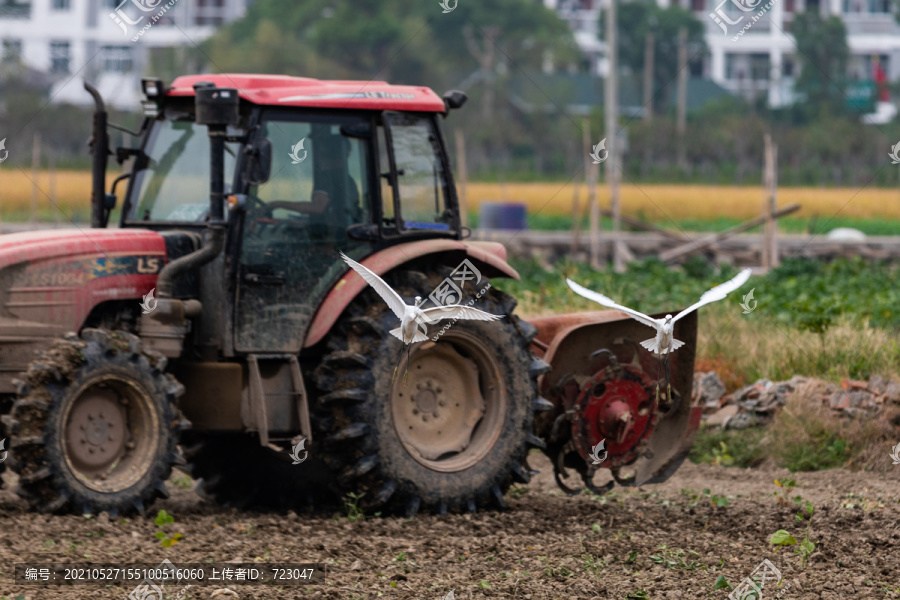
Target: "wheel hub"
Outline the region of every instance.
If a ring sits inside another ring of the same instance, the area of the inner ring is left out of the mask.
[[[151,407],[152,401],[143,390],[129,381],[115,377],[105,376],[86,384],[79,390],[63,416],[65,439],[63,443],[65,460],[71,472],[84,485],[99,492],[116,492],[128,488],[139,481],[151,464],[157,448],[160,424]]]
[[[109,389],[90,389],[73,407],[67,432],[71,441],[70,447],[73,459],[89,468],[97,468],[116,460],[124,449],[125,419],[124,411],[118,400],[118,396]]]
[[[499,370],[493,357],[471,333],[458,331],[446,334],[440,343],[426,342],[414,348],[410,356],[408,382],[404,385],[402,376],[398,375],[392,386],[392,418],[400,441],[414,459],[435,470],[447,472],[462,470],[478,462],[488,452],[498,436],[499,415],[505,410],[506,394],[498,382]]]

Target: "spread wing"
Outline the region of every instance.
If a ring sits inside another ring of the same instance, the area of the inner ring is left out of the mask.
[[[565,279],[570,288],[578,294],[586,298],[609,308],[612,308],[626,313],[636,320],[650,327],[656,328],[660,325],[659,321],[649,316],[624,306],[618,304],[606,296],[583,287],[569,279]]]
[[[751,269],[744,269],[736,276],[730,280],[715,287],[709,290],[702,295],[699,301],[676,315],[673,319],[674,322],[693,311],[707,304],[724,299],[728,294],[742,286],[749,278],[751,273]]]
[[[400,296],[377,275],[369,269],[353,260],[341,252],[341,256],[345,262],[363,278],[382,298],[397,317],[402,320],[404,316],[407,305]]]
[[[474,308],[460,305],[450,305],[446,306],[440,306],[427,309],[421,311],[423,318],[430,323],[434,324],[443,319],[465,319],[470,320],[493,321],[503,318],[506,315],[497,315]]]

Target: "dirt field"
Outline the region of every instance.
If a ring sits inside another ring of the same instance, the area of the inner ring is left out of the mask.
[[[810,537],[818,544],[805,569],[790,548],[774,553],[768,537],[780,528],[802,538],[793,507],[777,501],[773,479],[791,475],[782,469],[743,470],[686,463],[667,484],[616,490],[604,497],[561,497],[553,482],[549,463],[539,454],[530,455],[531,467],[542,470],[527,489],[517,488],[506,497],[511,507],[506,512],[442,516],[422,515],[412,520],[372,518],[353,522],[342,516],[244,513],[209,505],[183,487],[172,485],[172,495],[141,518],[111,519],[104,514],[88,519],[82,516],[47,516],[25,512],[10,490],[10,473],[0,499],[0,596],[29,600],[124,599],[134,586],[106,587],[91,585],[64,588],[13,584],[13,564],[28,559],[35,562],[156,563],[167,557],[175,563],[248,562],[323,562],[329,565],[323,584],[289,587],[231,586],[241,599],[340,598],[384,598],[438,600],[454,589],[455,598],[590,599],[727,598],[728,589],[713,590],[719,574],[735,585],[768,557],[785,578],[781,587],[764,587],[763,597],[801,600],[847,598],[900,598],[900,466],[886,474],[832,471],[793,475],[798,485],[792,493],[816,505]],[[169,548],[161,548],[153,519],[160,508],[176,517],[167,530],[184,534],[183,541]],[[222,585],[192,586],[181,598],[185,600],[209,599]],[[711,496],[727,496],[728,506],[712,506]],[[169,587],[166,599],[180,591]]]

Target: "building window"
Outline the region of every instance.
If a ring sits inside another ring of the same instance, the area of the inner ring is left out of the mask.
[[[116,73],[130,73],[133,69],[133,60],[130,46],[103,46],[101,50],[103,69],[105,72]]]
[[[750,64],[751,78],[756,81],[768,81],[770,78],[770,55],[767,53],[754,53],[750,55]]]
[[[13,63],[17,62],[21,59],[22,49],[22,44],[21,40],[15,39],[4,39],[2,43],[2,56],[0,60],[5,63]]]
[[[50,43],[50,69],[51,73],[69,73],[70,69],[70,42],[54,41]]]
[[[782,69],[782,73],[783,77],[789,78],[794,76],[794,62],[793,58],[785,57],[783,58]]]
[[[59,11],[69,10],[71,7],[71,0],[52,0],[51,5],[51,9]]]

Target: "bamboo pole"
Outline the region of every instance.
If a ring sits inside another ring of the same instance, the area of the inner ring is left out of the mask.
[[[767,220],[767,215],[761,215],[721,232],[705,236],[660,253],[659,259],[666,262],[705,248],[725,239],[734,234],[739,233],[763,224]],[[773,212],[773,218],[778,218],[797,211],[801,208],[801,204],[793,204]]]

